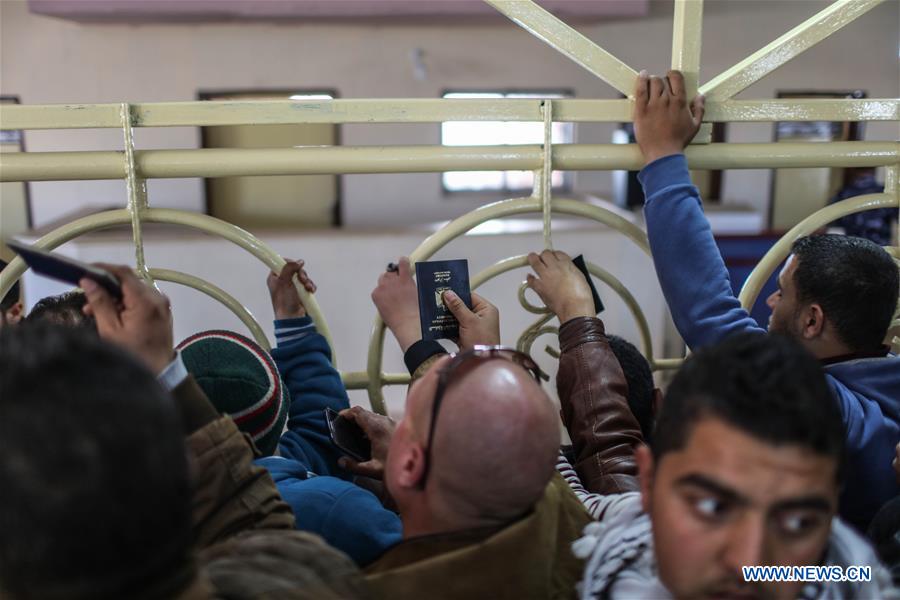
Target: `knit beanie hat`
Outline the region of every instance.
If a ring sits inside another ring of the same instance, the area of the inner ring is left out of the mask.
[[[276,449],[287,419],[290,403],[289,391],[283,382],[271,356],[255,342],[242,335],[226,330],[210,330],[195,334],[182,341],[177,347],[188,372],[193,375],[212,403],[220,413],[230,415],[240,430],[250,435],[260,451],[266,456],[272,455]]]

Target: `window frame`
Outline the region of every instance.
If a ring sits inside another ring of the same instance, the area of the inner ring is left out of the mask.
[[[440,99],[445,99],[448,94],[498,94],[502,97],[497,100],[506,99],[510,95],[529,95],[536,99],[550,98],[552,100],[558,100],[575,98],[575,90],[570,88],[463,88],[442,88],[440,95]],[[524,195],[531,195],[533,187],[516,188],[506,187],[495,189],[482,189],[452,190],[447,187],[444,180],[444,174],[452,171],[439,171],[441,195],[445,198],[501,198],[518,197]],[[572,193],[574,189],[574,173],[570,171],[560,171],[563,175],[563,181],[562,185],[552,187],[552,192],[564,194]],[[562,143],[575,143],[576,136],[575,123],[568,123],[571,127],[571,141]],[[441,145],[444,146],[443,129],[444,121],[439,126],[438,136]],[[505,171],[490,171],[505,173],[517,171],[507,170]],[[517,123],[513,121],[508,123]]]

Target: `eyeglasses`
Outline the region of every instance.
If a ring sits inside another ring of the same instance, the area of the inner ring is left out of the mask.
[[[432,411],[425,452],[425,467],[420,483],[420,488],[424,490],[430,469],[431,459],[431,454],[437,419],[444,395],[454,373],[458,371],[461,366],[476,359],[485,359],[500,358],[508,360],[522,367],[534,376],[539,385],[542,381],[549,381],[549,375],[542,371],[535,361],[527,354],[510,347],[495,345],[477,345],[462,353],[451,355],[450,362],[438,372],[438,382],[432,407]]]

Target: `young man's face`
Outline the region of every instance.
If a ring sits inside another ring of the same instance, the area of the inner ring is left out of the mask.
[[[752,437],[716,418],[710,417],[697,421],[684,448],[664,454],[656,466],[647,448],[639,450],[644,508],[652,519],[655,550],[661,580],[678,600],[725,598],[794,599],[804,583],[744,583],[741,566],[816,565],[822,559],[837,503],[837,461],[798,446],[774,446]]]
[[[766,302],[772,311],[769,321],[768,330],[773,333],[778,333],[796,339],[800,338],[795,321],[797,317],[797,311],[799,304],[794,276],[797,266],[797,260],[794,255],[790,255],[777,278],[778,289],[767,298]]]

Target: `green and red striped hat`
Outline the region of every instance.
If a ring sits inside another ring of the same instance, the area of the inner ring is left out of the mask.
[[[185,339],[177,346],[188,372],[192,374],[218,411],[231,416],[240,430],[250,435],[261,452],[267,456],[274,453],[285,425],[290,404],[289,392],[282,380],[272,357],[260,346],[246,337],[231,331],[223,330],[210,330],[197,333]]]

